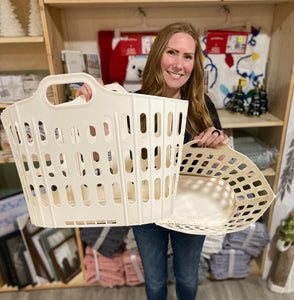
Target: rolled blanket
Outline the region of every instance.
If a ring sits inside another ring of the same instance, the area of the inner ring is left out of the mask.
[[[107,287],[113,287],[117,285],[124,285],[125,283],[124,270],[123,265],[122,254],[118,253],[114,254],[110,259],[102,255],[93,249],[87,246],[85,250],[84,265],[85,263],[85,279],[86,283],[100,282],[101,285]]]
[[[209,259],[211,255],[215,254],[221,251],[223,246],[223,243],[225,235],[217,235],[215,236],[207,235],[205,238],[204,244],[202,249],[202,253],[201,253],[205,258]]]
[[[270,237],[267,231],[266,225],[260,222],[255,222],[249,226],[245,229],[241,231],[230,233],[225,236],[223,246],[224,249],[230,249],[230,248],[242,250],[251,256],[256,257],[260,255],[264,248],[270,241]]]
[[[250,271],[248,265],[251,257],[250,255],[241,250],[229,249],[222,249],[219,253],[212,255],[210,261],[209,259],[209,264],[211,273],[215,279],[220,280],[231,278],[244,278],[250,275]]]
[[[115,254],[123,242],[123,240],[128,231],[128,227],[123,226],[121,227],[102,227],[80,228],[80,234],[81,240],[86,243],[86,245],[94,249],[100,253],[104,256],[108,258]]]
[[[136,250],[137,251],[127,250],[129,251],[125,251],[122,255],[123,265],[125,273],[126,280],[126,284],[131,286],[140,284],[145,282],[144,276],[144,272],[140,256],[138,251]]]

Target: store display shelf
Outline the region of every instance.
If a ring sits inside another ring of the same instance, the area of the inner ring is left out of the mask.
[[[239,128],[262,127],[283,126],[283,121],[276,117],[270,113],[267,113],[263,114],[259,117],[251,117],[245,114],[236,114],[232,113],[227,110],[223,109],[219,109],[218,112],[219,116],[222,126],[224,129],[235,128]]]
[[[44,37],[42,36],[35,36],[37,37],[31,36],[22,36],[20,37],[1,37],[0,40],[0,44],[5,44],[28,43],[43,43],[44,41]]]

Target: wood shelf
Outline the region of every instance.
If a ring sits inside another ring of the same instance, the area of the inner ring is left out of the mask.
[[[251,117],[245,114],[235,114],[228,111],[224,109],[219,109],[218,112],[219,116],[223,129],[236,128],[262,127],[283,126],[283,121],[279,119],[270,113],[263,114],[259,117]]]
[[[0,40],[0,44],[6,44],[27,43],[43,43],[44,41],[44,37],[42,36],[33,37],[27,36],[24,36],[20,37],[1,37]]]

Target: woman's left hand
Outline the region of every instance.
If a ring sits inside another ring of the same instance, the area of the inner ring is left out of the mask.
[[[214,127],[210,127],[201,133],[197,136],[194,137],[194,140],[198,140],[198,146],[205,146],[211,148],[217,149],[221,148],[225,145],[229,144],[230,140],[229,138],[225,137],[224,133],[220,130],[219,130]]]

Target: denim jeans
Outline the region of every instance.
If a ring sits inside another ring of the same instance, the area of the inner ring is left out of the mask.
[[[144,269],[145,279],[145,287],[148,300],[167,300],[167,255],[169,235],[170,235],[173,251],[173,263],[176,282],[176,292],[178,300],[195,300],[198,287],[198,267],[205,236],[186,234],[171,230],[152,224],[132,226]]]

